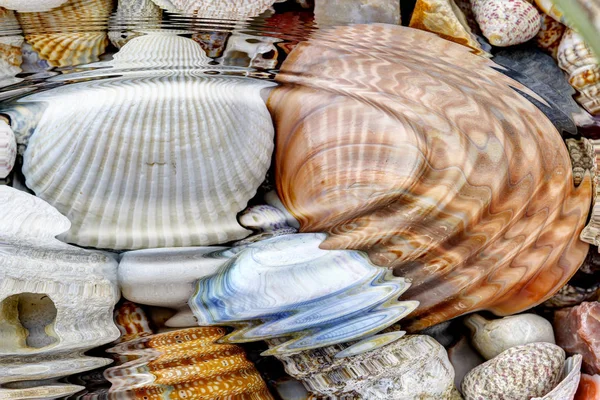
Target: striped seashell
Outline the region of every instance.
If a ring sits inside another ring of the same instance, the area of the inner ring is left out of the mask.
[[[157,400],[168,399],[184,399],[273,400],[262,378],[251,362],[247,359],[243,349],[238,346],[227,344],[217,344],[217,340],[225,336],[226,330],[218,327],[199,327],[153,335],[119,344],[107,351],[119,358],[126,356],[134,359],[121,365],[109,368],[105,373],[105,377],[112,383],[108,396],[110,400],[131,399]]]
[[[491,45],[503,47],[520,44],[528,41],[536,36],[540,29],[541,23],[541,18],[537,10],[531,4],[524,0],[471,0],[471,4],[477,21],[483,34],[489,41]]]
[[[423,335],[408,335],[388,345],[366,353],[347,358],[334,357],[348,345],[337,345],[303,352],[287,356],[276,356],[284,364],[286,372],[297,379],[302,380],[307,389],[317,396],[323,396],[327,398],[376,400],[395,399],[426,399],[445,400],[460,399],[454,386],[454,370],[443,347],[431,337]]]
[[[559,44],[566,29],[566,27],[562,24],[546,14],[542,14],[542,21],[540,30],[536,36],[535,40],[537,45],[546,52],[550,54],[553,58],[557,58]]]
[[[461,9],[457,7],[453,0],[418,0],[415,6],[409,25],[410,27],[427,31],[434,33],[445,39],[467,46],[474,50],[474,54],[489,56],[489,54],[483,50],[469,26],[465,16]]]
[[[411,285],[402,278],[393,277],[390,271],[373,266],[362,252],[343,250],[320,250],[319,246],[325,238],[325,234],[293,234],[278,236],[251,244],[239,251],[217,274],[199,279],[195,295],[190,300],[189,304],[200,325],[231,325],[240,327],[226,338],[229,342],[248,342],[290,336],[289,340],[267,351],[262,355],[286,354],[366,338],[392,325],[407,315],[417,307],[418,303],[414,301],[397,301],[398,297]]]
[[[212,19],[241,20],[257,16],[269,9],[277,0],[153,0],[158,6],[172,12],[188,14],[193,14],[201,18]]]
[[[49,11],[60,6],[70,0],[0,0],[0,7],[2,7],[19,12],[44,12]]]
[[[244,78],[196,76],[193,72],[176,74],[168,70],[163,74],[150,71],[150,76],[124,77],[77,83],[19,99],[20,105],[48,102],[24,154],[23,172],[29,188],[63,212],[72,222],[72,228],[61,237],[68,242],[100,248],[121,249],[207,245],[242,239],[252,233],[238,225],[236,216],[256,193],[269,166],[273,145],[273,124],[259,92],[273,84]],[[144,38],[134,38],[125,48]],[[191,39],[185,39],[200,49]]]
[[[115,323],[121,334],[118,340],[119,343],[128,341],[151,335],[154,333],[150,326],[150,322],[144,310],[138,305],[130,301],[126,301],[115,309],[114,316]]]
[[[574,31],[569,29],[565,33],[559,45],[557,57],[559,66],[568,74],[570,84],[580,93],[575,98],[578,102],[582,106],[593,115],[600,115],[600,64],[593,54],[590,48],[579,34]]]
[[[277,191],[284,206],[300,222],[300,232],[328,232],[320,249],[352,249],[366,251],[374,264],[394,268],[396,275],[412,280],[404,298],[421,302],[419,308],[409,316],[404,328],[411,332],[484,308],[502,316],[522,311],[548,299],[568,281],[586,257],[588,246],[577,240],[589,211],[592,187],[588,174],[578,188],[574,188],[568,151],[556,129],[543,113],[512,88],[543,104],[541,99],[525,87],[491,68],[497,64],[470,53],[468,49],[422,31],[394,26],[374,25],[339,28],[314,34],[314,38],[297,46],[285,61],[276,79],[283,84],[272,92],[268,101],[277,128],[275,166]]]
[[[15,137],[13,132],[9,125],[0,117],[0,179],[4,179],[9,175],[13,168],[15,163],[17,150]]]
[[[51,66],[74,66],[97,61],[104,52],[108,42],[107,34],[103,28],[107,22],[112,10],[112,0],[70,0],[58,8],[48,12],[38,13],[19,13],[18,18],[24,32],[26,40],[39,55],[43,59],[48,61]],[[91,28],[81,30],[77,24],[82,23],[91,24]],[[93,29],[96,23],[98,28]]]
[[[116,272],[117,262],[108,255],[77,248],[58,241],[55,236],[69,228],[69,221],[41,199],[7,186],[0,186],[0,207],[3,211],[0,217],[0,240],[2,244],[0,262],[0,323],[3,327],[0,331],[0,385],[24,381],[45,381],[107,365],[110,360],[85,356],[83,352],[116,339],[120,334],[113,322],[112,310],[119,297]],[[25,391],[37,393],[38,397],[50,397],[57,393],[65,394],[77,392],[82,388],[74,385],[45,386],[48,382],[42,382],[40,387]],[[7,398],[21,398],[25,393],[10,389]]]
[[[565,352],[559,347],[550,343],[531,343],[524,345],[510,348],[494,358],[476,367],[465,376],[461,386],[465,400],[477,400],[481,399],[492,400],[517,399],[528,399],[542,397],[552,391],[561,381],[565,360]]]
[[[563,370],[562,380],[551,392],[541,397],[533,398],[530,400],[573,400],[577,392],[581,376],[582,355],[577,354],[572,357],[569,357],[565,362]],[[594,399],[586,399],[590,400]]]
[[[114,46],[120,49],[128,42],[135,37],[142,35],[140,29],[151,27],[156,28],[162,23],[162,10],[151,0],[119,0],[117,10],[114,16],[110,21],[109,26],[108,38]]]

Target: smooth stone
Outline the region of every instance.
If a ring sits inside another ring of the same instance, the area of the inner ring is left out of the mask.
[[[400,24],[400,2],[396,0],[315,0],[314,15],[319,26],[333,25],[343,23],[351,24],[366,23],[379,23]]]
[[[469,341],[466,337],[462,337],[458,342],[448,349],[448,356],[450,361],[454,368],[455,374],[454,382],[457,388],[460,388],[463,379],[471,370],[487,361],[482,358],[480,354],[470,345]]]
[[[600,400],[600,375],[592,375],[582,374],[581,377],[579,386],[576,394],[574,400]]]
[[[567,353],[573,354],[578,353],[583,356],[583,371],[589,374],[600,374],[600,302],[585,302],[580,305],[572,308],[558,310],[555,314],[554,319],[554,326],[556,333],[556,338],[557,344],[564,348]]]
[[[492,359],[509,348],[530,343],[540,342],[555,343],[554,334],[551,323],[544,318],[534,314],[524,314],[506,317],[495,320],[488,320],[477,314],[469,315],[465,320],[465,323],[472,333],[472,344],[486,360]]]
[[[529,400],[533,397],[543,396],[550,392],[561,380],[565,359],[565,352],[559,347],[550,343],[531,343],[524,345],[510,348],[496,357],[475,368],[466,375],[462,383],[462,390],[465,400]]]

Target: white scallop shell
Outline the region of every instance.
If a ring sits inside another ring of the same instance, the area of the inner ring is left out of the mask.
[[[255,194],[269,168],[273,146],[273,124],[259,91],[273,84],[237,77],[214,77],[167,73],[157,75],[110,79],[77,83],[25,97],[21,102],[47,102],[47,106],[24,154],[23,172],[28,186],[39,196],[54,206],[71,220],[73,226],[62,238],[68,242],[101,248],[126,249],[217,244],[244,238],[251,232],[239,226],[236,216]],[[134,38],[125,48],[141,38]]]
[[[0,117],[0,179],[6,178],[10,174],[15,162],[17,149],[15,137],[13,132],[9,125]]]
[[[202,18],[221,19],[244,19],[257,16],[266,10],[274,4],[277,0],[152,0],[160,7],[173,12],[184,13],[189,14],[193,13]]]

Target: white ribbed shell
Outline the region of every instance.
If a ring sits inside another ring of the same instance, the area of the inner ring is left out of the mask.
[[[6,178],[11,171],[14,165],[16,157],[16,143],[14,134],[12,130],[4,120],[0,118],[0,179]]]
[[[135,249],[155,247],[210,245],[243,238],[251,232],[238,225],[236,215],[256,193],[269,167],[273,148],[273,124],[259,91],[272,83],[234,77],[210,77],[170,73],[77,83],[27,97],[23,101],[44,101],[48,104],[24,154],[23,171],[28,187],[70,219],[72,227],[61,239],[84,246],[117,249]]]
[[[159,6],[172,12],[189,13],[193,13],[203,18],[226,19],[244,19],[257,16],[266,10],[274,4],[276,0],[152,0]]]

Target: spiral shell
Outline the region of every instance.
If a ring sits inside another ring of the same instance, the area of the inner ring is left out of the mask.
[[[501,47],[515,45],[526,42],[536,36],[541,27],[541,18],[536,8],[525,0],[471,0],[474,14],[484,36],[489,40],[490,44]]]
[[[273,91],[268,102],[277,126],[276,173],[277,192],[284,206],[300,222],[300,232],[329,232],[320,248],[365,250],[374,264],[395,268],[395,273],[413,281],[404,298],[420,301],[420,307],[410,316],[407,330],[417,330],[476,310],[487,309],[501,315],[519,312],[546,300],[572,276],[587,255],[587,245],[577,240],[590,208],[591,186],[589,175],[574,189],[568,151],[552,123],[533,105],[510,87],[544,103],[539,97],[521,85],[490,68],[494,63],[470,53],[468,49],[421,31],[396,26],[374,25],[339,28],[315,34],[315,38],[297,46],[283,65],[277,80],[284,84]]]

